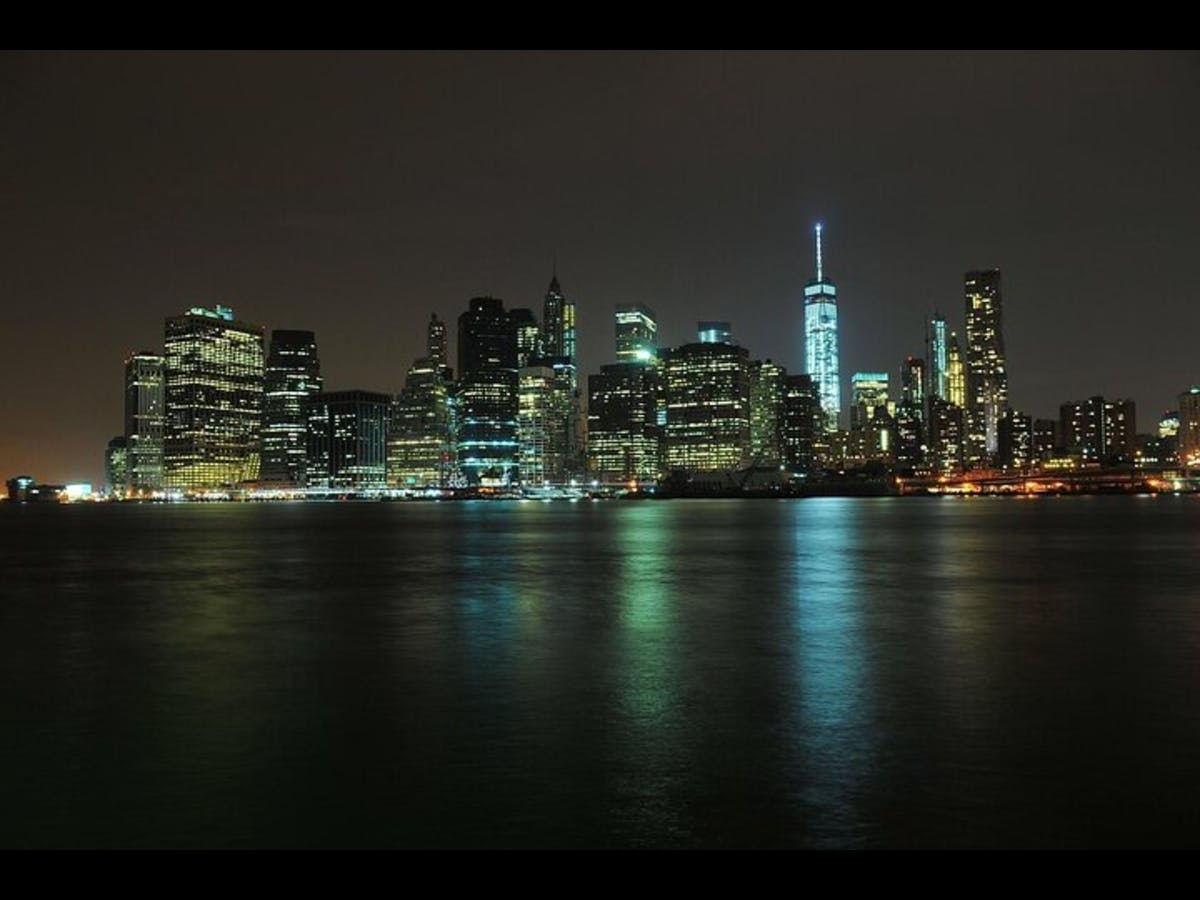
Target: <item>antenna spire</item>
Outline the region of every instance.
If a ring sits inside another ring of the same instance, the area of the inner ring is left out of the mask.
[[[823,281],[822,246],[821,241],[822,227],[822,223],[817,223],[815,227],[816,235],[816,249],[817,281]]]

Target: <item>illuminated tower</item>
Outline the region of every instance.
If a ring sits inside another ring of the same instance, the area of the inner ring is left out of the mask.
[[[125,428],[128,487],[136,496],[163,490],[163,473],[163,441],[165,406],[164,383],[164,360],[161,355],[147,351],[131,354],[125,365]]]
[[[544,303],[542,342],[542,353],[548,357],[565,357],[572,368],[571,376],[573,390],[577,387],[573,368],[577,365],[576,351],[575,303],[564,296],[555,273],[548,287]]]
[[[504,309],[502,301],[493,297],[472,298],[468,311],[460,315],[458,323],[458,421],[457,450],[459,464],[470,485],[500,486],[516,480],[519,468],[517,339],[515,321]]]
[[[946,320],[936,312],[927,323],[926,336],[926,345],[928,366],[927,370],[928,380],[925,393],[927,397],[948,400],[947,339]]]
[[[219,305],[213,309],[194,307],[184,314],[166,319],[164,340],[165,380],[164,477],[166,487],[184,491],[201,491],[229,487],[259,477],[264,376],[263,327],[237,321],[231,309]]]
[[[951,332],[948,346],[946,383],[947,387],[947,398],[950,403],[960,408],[966,408],[966,380],[965,369],[956,333]]]
[[[438,318],[435,312],[431,317],[427,333],[427,351],[426,355],[431,361],[433,365],[441,371],[447,367],[448,360],[447,351],[447,336],[446,323]]]
[[[804,315],[806,371],[817,385],[827,430],[837,429],[841,409],[839,375],[837,321],[837,299],[836,288],[832,281],[824,277],[821,240],[822,225],[816,224],[816,277],[808,282],[804,290]]]
[[[1005,352],[1002,325],[1001,272],[997,269],[967,272],[964,278],[966,314],[967,417],[967,459],[969,464],[983,465],[998,452],[999,425],[1008,407],[1008,393]]]
[[[616,306],[615,319],[616,355],[619,362],[629,362],[646,363],[656,359],[658,354],[657,337],[657,323],[654,311],[644,304],[630,304]]]
[[[321,391],[322,382],[314,332],[276,329],[272,332],[264,382],[264,411],[260,481],[275,487],[303,487],[306,483],[305,470],[308,426],[305,405],[309,397]]]

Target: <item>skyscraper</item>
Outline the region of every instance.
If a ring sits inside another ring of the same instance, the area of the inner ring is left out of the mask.
[[[750,403],[747,349],[724,343],[691,343],[663,352],[664,384],[667,410],[666,439],[666,469],[695,472],[731,470],[749,461],[750,427]]]
[[[389,487],[408,488],[444,487],[448,485],[453,471],[452,411],[447,368],[444,363],[444,351],[441,364],[434,355],[415,359],[408,371],[405,386],[393,403],[388,441],[387,479]]]
[[[106,484],[105,493],[110,496],[125,497],[129,487],[128,470],[127,438],[123,435],[119,435],[112,438],[108,443],[105,454],[105,466]]]
[[[305,467],[308,425],[305,406],[308,397],[321,392],[322,382],[315,338],[311,331],[277,329],[272,332],[264,382],[261,482],[268,486],[302,488],[306,483]]]
[[[749,365],[750,391],[750,462],[758,466],[778,466],[783,458],[783,442],[782,427],[784,419],[784,399],[787,370],[769,360],[763,361],[751,361]]]
[[[356,390],[314,394],[306,404],[308,424],[306,477],[309,488],[331,490],[370,491],[386,488],[387,439],[392,398],[387,394]]]
[[[956,333],[951,332],[948,346],[947,363],[947,398],[951,404],[965,410],[967,400],[966,379],[966,371]]]
[[[197,491],[230,487],[259,477],[264,375],[263,327],[237,321],[231,309],[219,305],[213,309],[194,307],[182,315],[165,319],[165,410],[164,459],[166,487],[178,490]]]
[[[545,294],[542,331],[542,353],[549,357],[566,357],[572,367],[577,366],[576,349],[576,323],[575,303],[563,294],[555,272]],[[572,383],[572,390],[578,389],[573,368],[571,373]]]
[[[164,471],[163,448],[165,409],[165,387],[164,360],[161,355],[147,351],[131,354],[125,365],[125,433],[127,453],[127,478],[129,490],[136,495],[148,494],[162,490],[164,486]]]
[[[968,463],[973,466],[985,465],[998,453],[999,424],[1008,407],[1008,388],[1002,322],[1001,274],[999,269],[966,272],[964,279],[966,314],[966,335]]]
[[[837,294],[835,284],[824,276],[822,253],[822,224],[816,224],[816,277],[808,282],[804,290],[804,314],[806,371],[817,384],[827,428],[833,430],[838,427],[841,405],[840,396],[837,311]]]
[[[823,413],[820,406],[820,397],[812,378],[806,374],[785,376],[783,390],[782,420],[781,425],[782,465],[787,472],[793,475],[806,475],[816,469],[820,462],[818,458],[818,447],[823,425]]]
[[[658,369],[643,362],[622,362],[601,366],[601,373],[588,375],[588,468],[592,476],[606,483],[626,483],[631,480],[652,481],[658,479],[661,447],[661,431],[657,423]]]
[[[469,484],[497,486],[515,481],[519,474],[517,340],[514,320],[505,311],[501,300],[489,297],[472,298],[468,310],[459,317],[458,364],[460,379],[458,387],[458,464]]]
[[[947,332],[945,319],[936,312],[927,322],[926,337],[926,358],[928,362],[926,393],[927,397],[936,397],[943,400],[949,399],[947,364]]]
[[[721,343],[734,344],[732,328],[729,322],[721,321],[699,321],[697,327],[699,343]]]
[[[444,369],[448,367],[447,340],[446,324],[434,312],[431,316],[427,331],[427,351],[426,355],[437,368]]]
[[[1179,407],[1178,411],[1179,423],[1177,434],[1178,459],[1181,465],[1192,467],[1200,466],[1200,384],[1180,394],[1178,398]]]
[[[575,445],[574,425],[575,403],[569,377],[564,370],[561,374],[548,364],[541,363],[520,368],[519,375],[518,431],[520,446],[520,478],[523,485],[564,484],[569,477]]]
[[[535,360],[543,355],[543,338],[540,327],[532,310],[527,308],[516,308],[509,311],[508,315],[511,319],[515,335],[517,350],[517,369],[533,364]]]
[[[654,311],[644,304],[624,304],[616,306],[615,321],[616,356],[618,362],[646,363],[658,358],[657,323]]]

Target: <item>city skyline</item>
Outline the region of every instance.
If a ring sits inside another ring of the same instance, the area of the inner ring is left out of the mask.
[[[430,312],[452,324],[471,297],[493,295],[508,307],[541,309],[546,281],[555,273],[575,306],[580,378],[610,361],[614,307],[642,303],[657,311],[660,347],[686,344],[699,320],[727,320],[751,355],[803,372],[803,285],[812,277],[811,228],[822,221],[828,276],[838,285],[841,391],[855,371],[887,371],[896,383],[905,357],[924,354],[925,321],[938,309],[963,343],[962,273],[995,268],[1002,270],[1009,405],[1036,417],[1055,418],[1060,404],[1097,395],[1135,399],[1143,429],[1199,379],[1189,339],[1200,322],[1187,282],[1200,190],[1191,166],[1200,133],[1188,111],[1197,99],[1196,58],[1182,54],[988,54],[986,67],[976,54],[446,54],[109,56],[12,54],[3,61],[14,128],[2,144],[12,182],[3,263],[21,330],[4,361],[5,407],[18,412],[0,437],[0,464],[44,481],[101,480],[102,454],[125,403],[119,364],[133,352],[160,349],[162,319],[193,306],[227,305],[264,328],[315,331],[329,390],[401,391],[411,361],[421,355]],[[299,89],[329,78],[319,106],[345,100],[368,76],[389,74],[402,111],[377,119],[383,88],[338,112],[336,136],[287,154],[267,119],[299,139],[315,135],[299,107]],[[426,73],[499,138],[467,149],[445,116],[451,105],[398,75]],[[801,129],[784,127],[785,111],[817,111],[840,152],[800,147]],[[211,137],[205,158],[190,141],[243,124],[248,173],[228,164],[233,152]],[[668,85],[683,92],[679,106],[660,123],[630,91]],[[640,162],[626,150],[637,136],[666,138]],[[950,70],[962,74],[965,87],[921,91]],[[1130,291],[1147,338],[1130,342]],[[65,142],[82,129],[94,152],[82,157]],[[806,86],[781,78],[821,68],[821,79]],[[71,364],[38,366],[49,346]],[[911,101],[902,117],[886,108],[902,92]],[[415,185],[408,169],[435,173],[430,187]],[[579,95],[562,105],[555,78]],[[859,85],[858,106],[847,101],[846,83]],[[502,88],[484,87],[491,68]],[[429,168],[449,148],[445,169]]]

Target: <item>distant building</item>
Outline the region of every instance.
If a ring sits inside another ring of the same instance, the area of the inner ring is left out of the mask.
[[[307,413],[306,404],[310,397],[321,392],[322,381],[315,337],[312,331],[275,329],[272,333],[264,380],[261,482],[266,487],[301,488],[306,484]]]
[[[1043,461],[1054,457],[1060,444],[1058,434],[1058,422],[1052,419],[1035,419],[1033,423],[1033,450],[1035,459]]]
[[[453,411],[449,370],[435,355],[415,359],[408,371],[404,388],[394,401],[390,420],[387,450],[387,483],[390,488],[449,487],[454,472],[455,448],[453,437]]]
[[[1177,436],[1179,460],[1180,464],[1191,467],[1200,466],[1200,384],[1179,395],[1178,401],[1179,405],[1179,423]]]
[[[571,369],[563,371],[571,377],[571,389],[577,392],[576,311],[574,301],[564,296],[555,272],[544,297],[544,303],[540,355],[551,357],[561,357],[566,359]]]
[[[489,297],[473,298],[468,310],[460,316],[458,349],[460,378],[457,391],[457,452],[459,468],[469,485],[498,486],[515,482],[519,476],[518,400],[518,360],[516,323],[505,311],[501,300]]]
[[[616,306],[615,319],[616,357],[618,362],[628,362],[645,364],[657,359],[658,353],[657,323],[654,311],[643,303]]]
[[[108,443],[105,454],[106,494],[113,496],[124,497],[129,489],[127,442],[126,436],[120,435],[112,438]]]
[[[966,375],[966,370],[956,334],[951,331],[947,354],[947,389],[949,402],[958,407],[965,410],[967,402]]]
[[[699,343],[715,343],[734,344],[732,327],[729,322],[721,321],[700,321],[697,326],[698,338]]]
[[[966,420],[968,429],[967,462],[970,467],[984,466],[997,454],[999,443],[999,425],[1008,407],[1008,384],[1002,322],[1001,272],[997,269],[969,272],[963,277],[966,308],[966,354],[967,376]]]
[[[609,484],[656,481],[660,473],[662,432],[657,423],[657,401],[659,393],[659,370],[643,361],[631,361],[601,366],[600,373],[588,376],[588,468],[593,478]]]
[[[517,368],[523,368],[542,355],[542,337],[541,328],[532,310],[525,308],[516,308],[509,311],[509,315],[515,335],[517,356]]]
[[[1136,410],[1133,400],[1106,401],[1102,396],[1094,396],[1083,402],[1068,402],[1060,406],[1060,434],[1065,452],[1069,455],[1077,455],[1084,464],[1128,464],[1134,461],[1136,428]]]
[[[165,364],[163,355],[146,351],[131,354],[125,364],[125,434],[127,454],[127,476],[128,488],[134,495],[146,495],[164,490]]]
[[[841,406],[838,336],[838,314],[837,291],[833,282],[824,276],[822,252],[822,227],[819,223],[816,227],[816,277],[807,283],[804,292],[805,366],[820,392],[822,409],[826,419],[826,430],[834,430],[838,428]]]
[[[936,311],[926,324],[926,357],[928,361],[926,391],[927,397],[936,397],[943,400],[949,400],[948,363],[948,346],[946,322]]]
[[[213,309],[194,307],[183,315],[166,319],[164,342],[166,412],[164,442],[165,484],[170,489],[193,491],[227,488],[259,478],[264,378],[263,327],[237,321],[231,309],[219,305]]]
[[[309,398],[306,408],[308,421],[307,442],[307,484],[310,489],[363,492],[386,488],[387,441],[392,399],[388,394],[357,390],[318,393]]]
[[[786,472],[794,476],[810,474],[820,466],[819,451],[822,441],[826,418],[821,407],[820,394],[810,375],[800,374],[783,377],[781,423],[780,429],[782,464]]]
[[[557,372],[551,365],[534,365],[523,367],[519,372],[518,431],[520,450],[520,480],[524,485],[562,484],[567,482],[572,471],[575,442],[574,428],[576,411],[571,382],[574,367],[565,365]]]
[[[998,441],[998,461],[1002,467],[1014,469],[1028,469],[1036,458],[1033,422],[1031,417],[1009,407],[1000,423]]]
[[[882,407],[886,411],[889,404],[889,375],[885,372],[855,372],[851,378],[851,402],[850,419],[851,431],[863,428],[868,421],[875,416],[877,410]]]
[[[963,445],[965,434],[963,409],[958,405],[936,398],[931,398],[927,440],[928,452],[927,462],[932,470],[944,474],[955,474],[964,470]]]
[[[664,351],[662,357],[664,365],[663,380],[667,407],[666,442],[666,468],[671,471],[706,472],[734,469],[748,462],[750,440],[748,354],[746,349],[723,343],[691,343]]]
[[[751,361],[749,365],[750,393],[750,462],[757,466],[779,466],[783,458],[783,436],[785,384],[787,377],[786,369],[768,359],[764,361]]]

